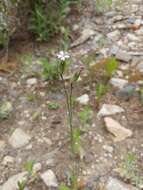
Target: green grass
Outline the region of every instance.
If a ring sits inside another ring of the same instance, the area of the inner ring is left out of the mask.
[[[86,106],[86,107],[83,108],[85,109],[81,109],[83,110],[79,112],[78,115],[80,121],[83,126],[87,126],[86,125],[91,123],[93,113],[90,107]]]
[[[139,172],[139,168],[137,166],[137,156],[133,153],[128,153],[125,157],[119,168],[117,168],[117,171],[121,177],[127,181],[129,181],[134,185],[135,185],[140,188],[143,184],[143,175],[141,178],[141,173]]]
[[[48,108],[51,110],[56,110],[60,108],[58,107],[60,107],[58,103],[54,102],[49,102],[48,104]]]
[[[96,99],[98,103],[102,97],[103,96],[106,94],[107,90],[107,86],[101,83],[97,83],[96,86]]]

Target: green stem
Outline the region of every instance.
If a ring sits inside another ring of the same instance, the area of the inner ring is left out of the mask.
[[[71,82],[70,87],[70,94],[69,98],[70,108],[70,129],[71,131],[70,130],[71,134],[71,144],[73,147],[73,108],[72,97],[73,85]]]
[[[62,73],[60,76],[63,84],[64,92],[66,97],[66,101],[68,112],[68,121],[70,129],[70,133],[71,147],[73,146],[73,133],[72,118],[72,86],[70,86],[70,95],[69,95],[67,90],[66,87],[64,79]]]

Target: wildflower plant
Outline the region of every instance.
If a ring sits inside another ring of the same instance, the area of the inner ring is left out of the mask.
[[[29,188],[27,186],[29,182],[32,178],[36,176],[36,175],[33,169],[35,162],[36,161],[30,161],[26,163],[25,163],[24,167],[27,173],[24,177],[22,181],[18,181],[18,185],[17,183],[18,187],[18,190],[25,190]]]
[[[88,127],[92,119],[93,114],[92,110],[89,106],[85,106],[87,107],[83,107],[85,108],[81,110],[78,115],[79,117],[79,119],[81,123],[84,127]]]
[[[140,172],[138,167],[137,166],[137,157],[134,153],[130,152],[125,156],[125,157],[123,161],[120,165],[119,168],[118,168],[115,170],[124,180],[129,181],[136,186],[140,188],[142,188],[143,186],[143,178]]]
[[[97,83],[96,88],[96,99],[97,103],[99,103],[103,95],[104,96],[106,94],[107,90],[107,86],[101,83]]]
[[[80,76],[82,69],[80,69],[73,74],[70,78],[69,82],[69,86],[67,88],[64,78],[64,73],[68,64],[69,64],[69,59],[71,59],[70,55],[67,52],[61,51],[57,54],[57,58],[59,61],[58,69],[60,78],[62,82],[65,95],[66,99],[67,110],[68,124],[70,131],[70,138],[71,148],[72,152],[76,154],[80,154],[81,147],[80,138],[80,132],[79,128],[77,128],[73,127],[73,91],[74,85],[78,80]]]

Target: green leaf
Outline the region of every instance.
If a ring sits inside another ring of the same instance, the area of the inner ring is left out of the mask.
[[[70,188],[63,184],[61,184],[58,188],[58,190],[72,190]]]
[[[59,104],[58,104],[54,102],[49,102],[48,104],[48,108],[52,110],[60,109],[59,108]]]
[[[25,186],[26,186],[26,182],[28,181],[24,180],[20,182],[19,180],[17,184],[19,189],[17,190],[24,190]]]
[[[79,116],[80,121],[83,125],[86,124],[90,123],[91,119],[92,119],[92,115],[93,113],[90,107],[86,106],[83,110],[79,112],[78,116]]]
[[[98,102],[105,93],[106,93],[107,89],[107,88],[104,84],[100,83],[99,82],[96,86],[96,98]]]
[[[66,61],[60,61],[59,64],[59,71],[61,75],[63,74],[66,68]]]
[[[33,167],[35,163],[35,161],[31,160],[33,161],[29,161],[24,164],[24,167],[27,172],[31,175],[33,171]]]
[[[77,176],[76,176],[74,171],[73,171],[70,177],[71,185],[72,189],[74,190],[78,189],[78,180]]]
[[[43,75],[46,81],[47,80],[55,80],[59,79],[59,76],[58,65],[57,61],[53,61],[52,63],[48,63],[50,62],[46,59],[41,59],[40,62],[43,67]]]
[[[80,70],[75,72],[72,77],[71,79],[71,83],[77,82],[80,76],[82,69],[80,69]]]
[[[118,63],[116,59],[111,57],[111,59],[110,57],[107,61],[106,68],[106,75],[107,77],[111,77],[114,72],[117,68],[118,67]]]
[[[80,155],[81,143],[80,130],[79,128],[75,128],[74,130],[73,128],[73,135],[72,133],[73,137],[72,148],[73,153],[76,154]]]

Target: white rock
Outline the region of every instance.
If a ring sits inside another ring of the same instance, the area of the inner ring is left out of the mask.
[[[55,165],[55,160],[51,158],[46,161],[46,165],[49,167],[50,165],[50,167]]]
[[[29,85],[29,86],[37,84],[37,79],[35,78],[31,78],[27,79],[26,83],[27,81],[27,85]]]
[[[124,71],[129,70],[130,66],[129,64],[123,64],[122,66],[121,64],[119,68]]]
[[[112,146],[107,145],[103,145],[103,149],[108,152],[111,153],[115,150],[114,149]]]
[[[121,35],[120,31],[119,30],[115,30],[115,31],[108,33],[107,36],[110,40],[114,41],[118,41],[120,39]]]
[[[39,172],[42,168],[42,167],[41,163],[35,163],[33,167],[33,169],[34,173]]]
[[[3,165],[8,165],[10,163],[14,163],[14,158],[10,156],[5,156],[2,162]]]
[[[137,19],[135,22],[135,24],[136,26],[140,26],[142,22],[142,20],[141,19]]]
[[[128,81],[124,79],[118,78],[111,78],[109,82],[111,82],[109,83],[113,85],[113,86],[118,88],[121,89],[128,84]]]
[[[31,150],[33,146],[31,145],[33,144],[29,144],[24,148],[27,150]]]
[[[47,170],[47,171],[42,174],[41,173],[41,178],[48,187],[58,187],[58,182],[56,177],[53,171],[51,170]]]
[[[124,140],[128,137],[132,136],[132,131],[128,129],[127,129],[124,127],[119,124],[121,123],[119,123],[113,119],[109,117],[105,117],[107,118],[104,118],[105,124],[108,131],[113,135],[114,135],[114,139],[113,137],[114,142],[118,142]]]
[[[107,190],[137,190],[139,189],[130,185],[128,185],[115,178],[110,177],[106,187]]]
[[[88,94],[85,94],[81,96],[76,99],[79,103],[83,105],[87,105],[89,101],[89,97]]]
[[[0,190],[17,190],[18,188],[17,183],[19,182],[17,181],[22,181],[27,173],[28,172],[24,172],[20,173],[9,178],[8,181],[7,181],[3,184],[1,189]]]
[[[13,148],[19,148],[24,146],[28,144],[31,138],[28,134],[25,133],[22,129],[18,128],[13,132],[13,133],[10,138],[9,141],[9,142]]]
[[[124,112],[124,109],[117,105],[105,104],[103,104],[101,109],[100,110],[97,115],[98,117],[107,116],[115,114]]]

